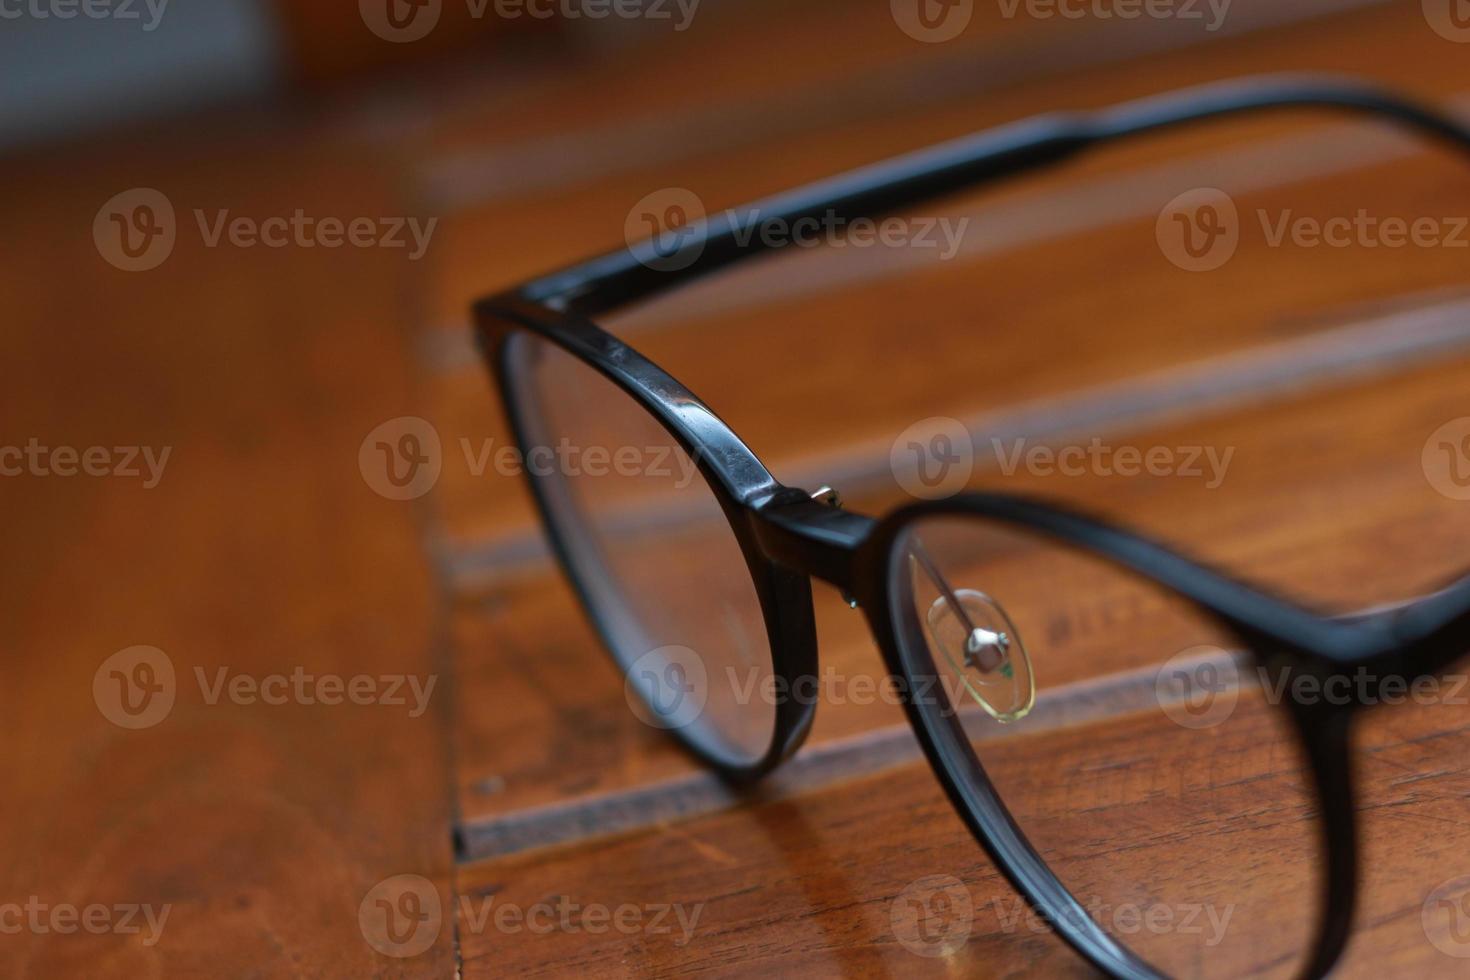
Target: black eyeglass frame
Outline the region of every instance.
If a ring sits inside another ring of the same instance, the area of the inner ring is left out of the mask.
[[[1328,618],[1241,582],[1132,532],[1054,504],[1008,495],[972,494],[904,506],[878,520],[814,500],[807,491],[779,484],[750,449],[692,392],[591,320],[773,248],[770,237],[748,232],[766,221],[795,222],[831,215],[842,219],[875,218],[939,197],[1068,160],[1089,147],[1186,123],[1268,109],[1332,109],[1380,117],[1468,153],[1470,131],[1450,118],[1352,80],[1267,77],[1201,87],[1094,112],[1046,115],[964,138],[840,176],[693,224],[672,252],[657,237],[554,273],[475,303],[477,335],[516,437],[525,449],[527,425],[513,396],[508,339],[523,330],[552,343],[609,379],[651,414],[692,458],[719,501],[746,559],[765,619],[774,675],[791,689],[818,673],[811,582],[813,576],[852,596],[865,612],[888,669],[910,694],[918,685],[902,654],[899,624],[893,622],[889,567],[895,542],[916,520],[944,515],[978,517],[1038,533],[1116,564],[1181,595],[1235,636],[1258,663],[1286,666],[1325,681],[1368,667],[1385,674],[1417,676],[1439,672],[1470,650],[1470,575],[1411,605],[1349,618]],[[942,786],[977,840],[1013,886],[1088,962],[1116,977],[1151,978],[1161,975],[1097,925],[1031,846],[990,785],[957,716],[932,712],[908,696],[905,711]],[[1302,976],[1323,977],[1338,960],[1350,936],[1357,892],[1357,835],[1349,725],[1362,703],[1287,702],[1322,805],[1325,863],[1320,919]],[[797,750],[810,730],[816,706],[809,700],[785,697],[778,705],[769,748],[759,761],[740,765],[686,738],[685,746],[733,782],[760,778]],[[530,484],[554,549],[604,641],[612,644],[547,504],[545,487],[533,476]]]

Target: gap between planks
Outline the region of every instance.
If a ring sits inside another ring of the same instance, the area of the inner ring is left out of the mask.
[[[845,286],[883,282],[957,259],[970,261],[1155,216],[1175,193],[1205,184],[1239,197],[1405,160],[1435,147],[1389,126],[1368,130],[1362,122],[1322,126],[1304,134],[1271,139],[1227,150],[1178,158],[1152,166],[1078,181],[1066,187],[1021,192],[1002,201],[979,202],[967,209],[947,208],[941,217],[984,231],[962,236],[956,256],[942,259],[932,250],[883,248],[775,254],[759,257],[751,267],[737,268],[604,320],[618,336],[636,336],[638,331],[831,292]],[[419,358],[430,372],[443,375],[483,369],[469,324],[462,322],[423,329],[417,345]],[[1470,94],[1461,93],[1444,104],[1461,118],[1470,115]]]
[[[761,783],[742,789],[731,786],[711,771],[701,769],[685,776],[629,789],[462,822],[456,833],[456,854],[462,864],[501,858],[519,853],[653,828],[745,805],[768,803],[912,764],[923,756],[910,728],[906,723],[805,747]],[[1160,708],[1156,664],[1143,668],[1059,686],[1040,695],[1031,714],[1020,725],[1000,726],[978,709],[961,711],[965,728],[975,743],[1028,736]],[[1220,652],[1199,658],[1236,664],[1243,662],[1240,655]],[[1249,687],[1254,683],[1250,671],[1239,671]]]
[[[1104,436],[1262,404],[1272,400],[1404,371],[1445,357],[1470,352],[1470,296],[1453,290],[1415,297],[1422,306],[1382,311],[1368,318],[1304,336],[1085,389],[1006,407],[962,420],[977,447],[995,439],[1045,444],[1082,436]],[[549,555],[539,528],[533,526],[482,540],[436,542],[434,550],[454,596],[474,601],[509,580],[544,572]],[[890,435],[846,444],[827,454],[810,454],[775,475],[795,487],[838,486],[850,500],[891,489]],[[679,508],[666,505],[655,508],[630,508],[619,516],[619,527],[628,530],[662,527],[689,519]],[[976,453],[977,472],[994,462],[988,453]]]
[[[775,145],[782,139],[838,124],[945,102],[954,103],[1052,74],[1054,65],[1065,64],[1070,72],[1095,68],[1387,4],[1388,0],[1298,0],[1250,5],[1234,11],[1215,32],[1203,32],[1187,22],[1156,19],[1130,23],[1127,32],[1092,24],[1060,35],[972,44],[946,57],[905,64],[851,80],[835,89],[817,84],[756,103],[741,102],[619,121],[556,135],[447,153],[420,166],[416,175],[423,196],[438,213],[452,213],[645,168],[752,145],[755,140]]]

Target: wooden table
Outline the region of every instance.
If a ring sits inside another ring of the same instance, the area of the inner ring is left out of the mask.
[[[0,939],[5,975],[614,975],[1068,975],[1087,971],[1054,936],[1007,930],[993,911],[1014,898],[948,806],[894,705],[824,704],[804,752],[756,794],[734,795],[628,711],[620,682],[549,562],[519,480],[474,471],[462,449],[506,441],[505,427],[467,338],[472,298],[621,240],[628,211],[649,192],[681,186],[718,208],[873,159],[1039,111],[1101,105],[1218,77],[1283,69],[1357,72],[1440,102],[1470,91],[1462,49],[1429,29],[1416,4],[1239,2],[1222,32],[1177,23],[1009,20],[982,9],[962,39],[922,45],[897,30],[883,2],[709,9],[689,33],[586,54],[501,63],[391,94],[161,127],[5,161],[4,199],[12,233],[0,287],[9,302],[2,445],[169,448],[161,479],[38,475],[0,479],[7,556],[0,601],[15,676],[0,691],[6,725],[3,901],[171,907],[163,934],[28,932]],[[1229,482],[978,474],[974,485],[1071,499],[1329,608],[1421,593],[1463,568],[1470,507],[1433,489],[1420,462],[1428,434],[1463,415],[1469,339],[1464,251],[1270,248],[1255,228],[1227,267],[1205,276],[1171,266],[1154,235],[1159,209],[1179,192],[1222,187],[1249,213],[1466,214],[1464,167],[1374,126],[1296,115],[1243,120],[1132,144],[1066,169],[942,206],[977,230],[962,261],[937,265],[814,255],[695,291],[612,324],[715,407],[788,483],[838,485],[853,506],[876,512],[901,500],[886,455],[896,433],[930,415],[1054,441],[1087,432],[1099,416],[1128,444],[1234,446]],[[211,246],[193,213],[438,219],[424,259],[393,249]],[[1345,973],[1455,973],[1460,963],[1426,944],[1417,909],[1424,895],[1393,883],[1368,899]],[[100,254],[91,233],[102,202],[131,187],[158,188],[178,213],[177,244],[158,269],[125,273]],[[978,909],[968,944],[947,959],[917,957],[894,933],[893,904],[917,878],[957,875]],[[207,696],[220,669],[249,678],[358,675],[434,685],[421,714],[405,706]],[[372,432],[405,415],[429,421],[442,444],[442,472],[427,496],[394,501],[371,473]],[[175,673],[174,705],[156,724],[130,729],[108,719],[104,660],[142,645],[160,650]],[[881,673],[861,620],[824,587],[817,594],[823,666],[851,679]],[[701,907],[691,940],[672,911],[663,928],[592,930],[586,907]],[[496,925],[495,910],[561,901],[583,928]],[[1412,841],[1372,838],[1369,859],[1387,867]]]

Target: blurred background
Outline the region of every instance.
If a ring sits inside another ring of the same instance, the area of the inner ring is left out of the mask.
[[[0,276],[0,447],[169,449],[154,475],[71,476],[49,462],[0,479],[0,615],[14,676],[0,691],[8,750],[0,774],[27,805],[0,809],[2,894],[171,900],[170,942],[42,935],[0,948],[8,975],[209,975],[220,962],[268,971],[288,957],[301,975],[496,975],[563,964],[637,975],[709,967],[750,946],[777,969],[846,975],[970,969],[1049,976],[1077,968],[1054,936],[1015,933],[995,911],[1009,896],[928,775],[895,704],[824,704],[811,740],[817,761],[761,801],[736,804],[665,737],[632,717],[619,680],[552,565],[519,478],[493,463],[509,434],[470,337],[468,309],[475,298],[625,241],[680,206],[715,212],[839,171],[1041,112],[1095,107],[1257,72],[1351,73],[1460,113],[1470,106],[1470,12],[1462,0],[1059,0],[110,0],[0,0],[0,212],[7,216]],[[1422,595],[1464,570],[1470,509],[1470,431],[1463,390],[1470,349],[1470,196],[1463,161],[1373,121],[1310,112],[1247,117],[1142,140],[907,216],[937,247],[800,248],[620,315],[607,324],[712,404],[786,483],[837,486],[851,507],[875,513],[923,494],[900,447],[949,434],[972,448],[953,486],[1043,494],[1101,512],[1330,612]],[[1423,905],[1432,888],[1470,870],[1410,833],[1405,733],[1387,720],[1364,729],[1365,785],[1391,820],[1367,830],[1379,899],[1368,899],[1352,970],[1455,973]],[[710,940],[685,946],[612,934],[490,935],[455,917],[453,898],[570,893],[611,903],[710,897]],[[444,680],[427,713],[203,703],[191,677],[224,666],[241,671],[435,674]],[[93,677],[106,657],[142,644],[168,652],[181,687],[167,719],[135,732],[100,715]],[[957,874],[974,891],[974,938],[958,952],[917,956],[889,920],[890,903],[923,873]],[[375,883],[408,870],[433,883],[444,909],[427,951],[398,961],[362,939],[358,904]],[[883,674],[861,619],[819,587],[822,660],[849,678]],[[411,435],[430,465],[406,485],[371,465],[371,447]],[[1063,473],[1024,452],[1106,441],[1108,463]],[[1159,472],[1116,468],[1118,448],[1168,452]],[[1170,727],[1140,754],[1173,752]],[[1050,679],[1097,681],[1095,664]]]

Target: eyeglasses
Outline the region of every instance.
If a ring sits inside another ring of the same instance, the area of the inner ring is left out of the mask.
[[[1360,865],[1350,738],[1354,721],[1375,698],[1354,677],[1419,680],[1440,674],[1470,646],[1470,577],[1408,605],[1330,619],[1238,581],[1117,526],[1044,502],[999,494],[966,494],[908,505],[877,519],[845,510],[833,494],[782,486],[713,411],[662,370],[591,320],[780,246],[785,239],[759,233],[762,223],[873,219],[941,196],[1065,161],[1090,147],[1191,122],[1274,108],[1324,108],[1381,117],[1465,152],[1470,134],[1449,118],[1348,81],[1267,78],[1205,87],[1087,114],[1046,115],[905,156],[680,227],[477,303],[478,337],[523,452],[537,504],[559,560],[648,722],[670,730],[695,755],[731,780],[756,780],[800,747],[814,721],[814,699],[790,695],[818,677],[811,578],[833,584],[864,612],[918,739],[950,800],[984,850],[1039,917],[1096,967],[1116,977],[1260,974],[1322,976],[1337,962],[1351,933]],[[1346,698],[1273,697],[1267,676],[1341,686]],[[604,447],[602,467],[549,465],[559,444]],[[1424,733],[1447,740],[1470,727],[1470,715]],[[1442,794],[1466,818],[1464,780]],[[1104,688],[1072,682],[1106,674]],[[1147,747],[1168,745],[1166,764]]]

